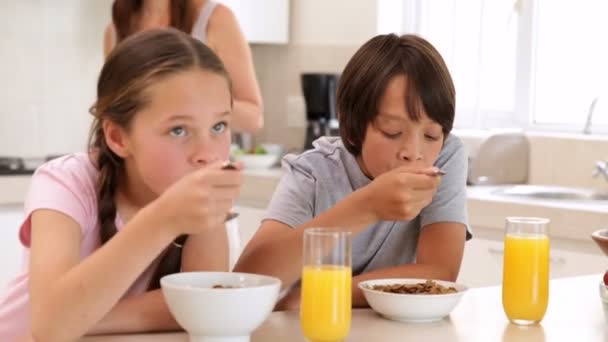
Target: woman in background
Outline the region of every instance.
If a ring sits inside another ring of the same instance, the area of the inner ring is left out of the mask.
[[[219,56],[226,68],[233,82],[234,107],[232,112],[233,118],[233,128],[236,132],[255,133],[263,126],[263,105],[260,90],[255,75],[250,49],[239,26],[237,19],[229,8],[212,0],[115,0],[112,9],[112,22],[107,26],[104,39],[104,55],[108,55],[115,45],[130,35],[137,32],[156,28],[173,27],[191,35],[206,44]]]

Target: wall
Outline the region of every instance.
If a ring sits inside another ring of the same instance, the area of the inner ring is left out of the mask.
[[[86,140],[91,118],[87,111],[94,99],[96,79],[103,61],[102,51],[103,31],[110,18],[111,0],[64,0],[58,1],[36,0],[20,1],[0,1],[0,29],[3,47],[0,51],[0,88],[2,105],[0,109],[0,155],[15,155],[32,157],[83,150],[86,145]]]
[[[255,67],[264,100],[265,127],[256,137],[256,141],[261,142],[267,141],[285,144],[290,149],[301,149],[304,143],[305,123],[305,114],[299,77],[302,72],[341,72],[352,55],[363,43],[376,34],[376,0],[357,0],[356,7],[351,0],[292,0],[290,4],[290,40],[288,45],[253,45],[252,49]]]

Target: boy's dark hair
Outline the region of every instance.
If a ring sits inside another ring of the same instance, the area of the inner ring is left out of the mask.
[[[439,52],[426,40],[416,35],[402,35],[389,34],[376,36],[364,44],[349,61],[341,76],[337,92],[337,110],[339,118],[341,136],[347,150],[356,156],[360,154],[368,125],[374,121],[378,114],[379,104],[387,85],[392,78],[399,75],[406,75],[408,82],[405,97],[408,114],[412,120],[419,121],[423,111],[431,119],[441,125],[445,138],[452,129],[455,112],[455,88],[447,67]]]

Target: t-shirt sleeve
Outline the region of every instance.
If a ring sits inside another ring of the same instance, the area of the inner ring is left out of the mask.
[[[31,214],[38,209],[51,209],[62,213],[70,217],[80,225],[82,235],[86,234],[87,227],[91,225],[89,221],[96,216],[93,212],[95,195],[85,170],[77,170],[78,166],[75,161],[59,163],[58,161],[53,161],[39,167],[32,177],[30,187],[24,203],[25,219],[19,230],[19,238],[24,246],[29,247],[31,240]]]
[[[467,176],[468,164],[466,153],[464,146],[460,140],[454,136],[450,136],[452,140],[449,145],[446,144],[444,152],[437,161],[436,165],[447,172],[442,178],[441,183],[431,203],[421,211],[420,215],[422,227],[439,222],[452,222],[464,224],[467,228],[467,240],[472,237],[471,231],[468,226],[467,211],[466,180]]]
[[[274,192],[263,220],[275,220],[283,223],[293,228],[297,227],[313,219],[314,209],[314,197],[316,181],[312,174],[305,169],[284,161],[284,173]]]

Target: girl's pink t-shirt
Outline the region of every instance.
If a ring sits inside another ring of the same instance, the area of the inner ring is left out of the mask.
[[[29,191],[26,197],[24,206],[25,216],[19,231],[19,238],[23,246],[21,268],[17,275],[8,283],[7,287],[0,291],[0,341],[12,341],[19,337],[30,333],[29,294],[28,290],[31,229],[30,223],[31,215],[36,209],[51,209],[66,214],[77,222],[81,229],[81,260],[92,254],[100,246],[99,227],[97,216],[96,184],[98,176],[98,171],[85,153],[78,153],[69,155],[52,160],[39,167],[32,177]],[[158,257],[142,274],[126,293],[124,297],[144,293],[158,263]],[[115,223],[119,232],[125,226],[117,215]],[[51,225],[46,229],[54,229]]]

